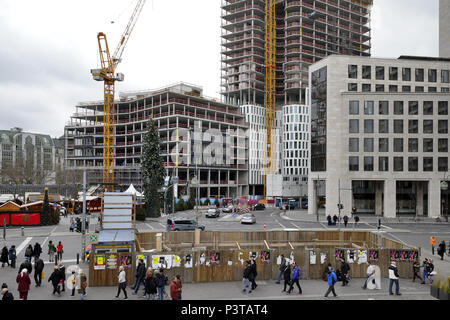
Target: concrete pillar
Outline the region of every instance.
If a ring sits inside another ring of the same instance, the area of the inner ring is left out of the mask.
[[[389,218],[395,218],[396,216],[396,181],[393,179],[386,179],[384,185],[384,217]]]
[[[308,214],[313,215],[317,215],[317,200],[316,185],[317,181],[313,179],[309,178],[308,183]]]
[[[441,194],[440,185],[440,180],[438,179],[432,179],[428,184],[428,216],[432,218],[435,218],[440,216],[441,207],[441,203],[440,192]]]
[[[424,183],[426,183],[421,181],[419,182],[420,181],[416,182],[417,186],[416,187],[416,210],[417,216],[423,216],[424,214],[424,204],[423,199]]]
[[[383,184],[385,184],[381,181],[376,181],[375,184],[375,215],[378,216],[382,216],[383,206],[382,196],[383,194]]]

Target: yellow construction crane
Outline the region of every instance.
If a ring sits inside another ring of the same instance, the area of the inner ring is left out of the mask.
[[[121,60],[122,55],[133,29],[141,12],[146,0],[138,0],[137,4],[126,28],[116,48],[112,57],[111,57],[107,41],[106,35],[101,32],[97,35],[100,57],[101,69],[92,69],[91,72],[95,81],[104,81],[104,117],[103,140],[103,184],[107,191],[113,191],[114,181],[114,175],[115,155],[114,151],[115,121],[114,117],[115,115],[114,96],[115,90],[115,81],[123,81],[125,76],[121,73],[115,74],[116,69]]]
[[[264,199],[267,200],[267,175],[274,173],[275,158],[274,156],[275,152],[273,134],[275,115],[275,74],[276,70],[275,65],[275,41],[276,37],[275,22],[275,0],[266,0],[266,18],[265,59],[265,113],[266,135],[265,139],[266,144],[264,170]]]

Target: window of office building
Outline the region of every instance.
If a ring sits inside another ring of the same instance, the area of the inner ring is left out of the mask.
[[[398,171],[399,172],[403,171],[403,157],[394,157],[394,171]]]
[[[411,81],[411,68],[402,68],[402,81]]]
[[[376,84],[375,87],[375,91],[378,92],[384,92],[385,90],[385,86],[382,84]]]
[[[408,171],[413,172],[418,171],[418,157],[408,157]]]
[[[408,133],[412,134],[417,133],[418,133],[418,120],[408,120]]]
[[[403,133],[403,120],[396,120],[398,119],[394,120],[394,133]]]
[[[389,115],[389,102],[387,101],[380,101],[379,104],[379,114],[382,115]]]
[[[357,119],[350,119],[349,122],[349,133],[359,133],[359,120]]]
[[[424,138],[423,141],[423,152],[433,152],[433,139],[431,138]]]
[[[384,74],[385,72],[385,68],[382,66],[376,66],[376,80],[384,80],[385,78]]]
[[[363,64],[362,69],[362,78],[365,79],[371,79],[371,66],[364,66]]]
[[[355,156],[351,156],[350,158],[349,156],[349,171],[359,171],[359,157]]]
[[[448,157],[439,157],[438,160],[438,171],[441,172],[447,172],[448,170]]]
[[[441,115],[448,115],[448,101],[439,101],[438,104],[438,114]]]
[[[389,152],[389,139],[387,138],[379,138],[379,152]]]
[[[402,92],[411,92],[411,86],[402,86]]]
[[[389,85],[389,92],[398,92],[398,86],[396,85]]]
[[[374,133],[374,120],[370,119],[365,119],[364,122],[364,132],[367,133]]]
[[[359,152],[359,138],[350,138],[349,141],[349,152]]]
[[[359,101],[349,101],[349,114],[352,115],[358,115],[359,113]]]
[[[408,141],[408,152],[418,152],[418,139],[416,138],[409,138]]]
[[[448,152],[448,139],[438,139],[438,152]]]
[[[369,84],[362,84],[362,92],[370,92],[371,90],[371,85]]]
[[[372,138],[364,138],[364,152],[374,152],[374,139]]]
[[[416,68],[415,71],[415,81],[418,82],[423,82],[424,80],[424,69],[420,68]]]
[[[449,83],[449,70],[441,70],[441,82],[444,83]]]
[[[423,123],[423,133],[426,134],[432,134],[433,132],[433,120],[424,120]]]
[[[348,78],[355,79],[357,79],[358,76],[356,75],[358,74],[357,71],[357,65],[348,65]]]
[[[389,80],[398,80],[398,68],[396,67],[389,67]]]
[[[424,92],[424,87],[422,86],[416,86],[415,88],[415,92]]]
[[[423,171],[428,172],[429,172],[433,171],[433,158],[431,157],[424,157],[423,160]]]
[[[418,115],[418,101],[409,101],[409,105],[408,114],[411,115]]]
[[[389,120],[388,120],[382,119],[384,120],[379,120],[379,133],[389,133]]]
[[[394,138],[394,152],[403,152],[403,138]]]
[[[365,101],[364,106],[364,114],[367,115],[373,115],[374,113],[374,102],[372,101]]]
[[[441,134],[448,134],[448,120],[438,120],[438,133]]]
[[[357,91],[357,83],[349,83],[348,86],[348,91]]]
[[[389,164],[388,157],[379,157],[379,171],[384,172],[389,171]]]
[[[428,88],[428,92],[437,92],[437,87],[432,86],[434,87],[431,86],[429,87]]]
[[[394,115],[403,115],[404,111],[403,110],[403,101],[394,101]]]
[[[446,93],[450,92],[450,88],[448,87],[441,87],[441,92]]]
[[[364,157],[364,171],[373,171],[374,169],[374,157],[370,156],[366,157]]]
[[[423,114],[426,115],[433,115],[433,101],[424,101],[423,104]]]
[[[428,82],[437,82],[437,70],[435,69],[428,69]]]

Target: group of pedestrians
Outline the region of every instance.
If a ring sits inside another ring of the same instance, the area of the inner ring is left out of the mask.
[[[248,293],[250,293],[254,290],[255,290],[258,285],[256,284],[257,268],[255,260],[252,257],[250,260],[246,261],[246,265],[243,272],[242,289],[243,292],[246,292],[248,289]]]

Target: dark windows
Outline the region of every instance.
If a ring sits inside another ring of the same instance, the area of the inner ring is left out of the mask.
[[[437,82],[437,70],[435,69],[428,69],[428,82]]]
[[[350,158],[349,156],[349,171],[359,171],[359,157],[355,156],[351,156]]]
[[[375,89],[376,92],[384,92],[385,90],[385,86],[382,84],[376,84]]]
[[[411,115],[418,115],[418,101],[409,101],[409,105],[408,114]]]
[[[438,133],[441,134],[448,134],[448,120],[438,120]]]
[[[398,86],[396,85],[389,85],[389,92],[398,92]]]
[[[389,120],[388,120],[382,119],[384,120],[379,120],[379,133],[389,133]]]
[[[415,81],[418,82],[423,82],[424,80],[424,69],[420,68],[416,68],[415,71]]]
[[[379,152],[389,152],[389,139],[387,138],[379,138]]]
[[[408,157],[408,171],[413,172],[419,171],[418,170],[418,157]]]
[[[388,157],[379,157],[379,171],[389,171],[389,164]]]
[[[370,119],[365,119],[364,122],[364,133],[374,133],[374,120]]]
[[[365,101],[364,108],[364,114],[367,115],[373,115],[374,113],[374,102],[372,101]]]
[[[408,141],[408,152],[418,152],[418,139],[416,138],[409,138]]]
[[[429,172],[433,171],[433,158],[431,157],[424,157],[423,160],[423,171],[428,172]]]
[[[423,133],[426,134],[432,134],[433,132],[433,120],[423,120]]]
[[[424,87],[422,86],[416,86],[415,88],[415,92],[424,92]]]
[[[411,86],[402,86],[402,92],[411,92]]]
[[[441,172],[447,172],[448,170],[448,157],[439,157],[438,160],[438,171]]]
[[[327,139],[327,92],[327,67],[324,67],[311,73],[311,79],[311,172],[326,171],[326,160],[327,147],[326,143]]]
[[[371,66],[364,66],[363,64],[362,69],[362,78],[365,79],[371,79]]]
[[[364,138],[364,152],[374,152],[374,139],[372,138]]]
[[[432,86],[434,87],[431,86],[429,87],[428,88],[428,92],[437,92],[437,87]]]
[[[376,66],[376,80],[384,80],[385,78],[384,74],[385,72],[385,68],[382,66]]]
[[[433,115],[433,101],[424,101],[423,104],[423,114],[426,115]]]
[[[398,68],[396,67],[389,67],[389,80],[398,80]]]
[[[371,85],[369,84],[362,84],[362,92],[370,92],[371,90]]]
[[[364,171],[373,171],[374,169],[374,157],[370,156],[366,157],[364,157]]]
[[[449,83],[449,70],[441,70],[441,82],[444,83]]]
[[[350,119],[349,122],[349,133],[359,133],[359,120],[357,119]]]
[[[433,152],[433,139],[429,138],[424,138],[423,141],[423,152]]]
[[[359,138],[350,138],[349,141],[349,152],[359,152]]]
[[[394,152],[403,152],[403,138],[394,138]]]
[[[403,157],[394,157],[394,171],[399,171],[397,172],[403,171]]]
[[[411,68],[402,68],[402,81],[411,81]]]
[[[438,152],[448,152],[448,139],[438,139]]]
[[[359,101],[350,101],[349,104],[349,114],[352,115],[358,115],[359,113]]]
[[[394,101],[394,115],[403,115],[404,111],[403,110],[403,101]]]
[[[448,115],[448,101],[439,101],[438,104],[438,114],[441,115]]]
[[[387,101],[380,101],[379,104],[379,114],[382,115],[389,115],[389,102]]]
[[[348,86],[348,91],[357,91],[357,83],[349,83]]]
[[[403,133],[403,122],[402,118],[401,120],[396,119],[395,121],[394,119],[394,133]]]
[[[348,78],[355,79],[357,79],[358,75],[357,70],[358,70],[357,65],[348,65]]]
[[[417,134],[418,132],[418,120],[408,120],[408,133],[413,134]]]

